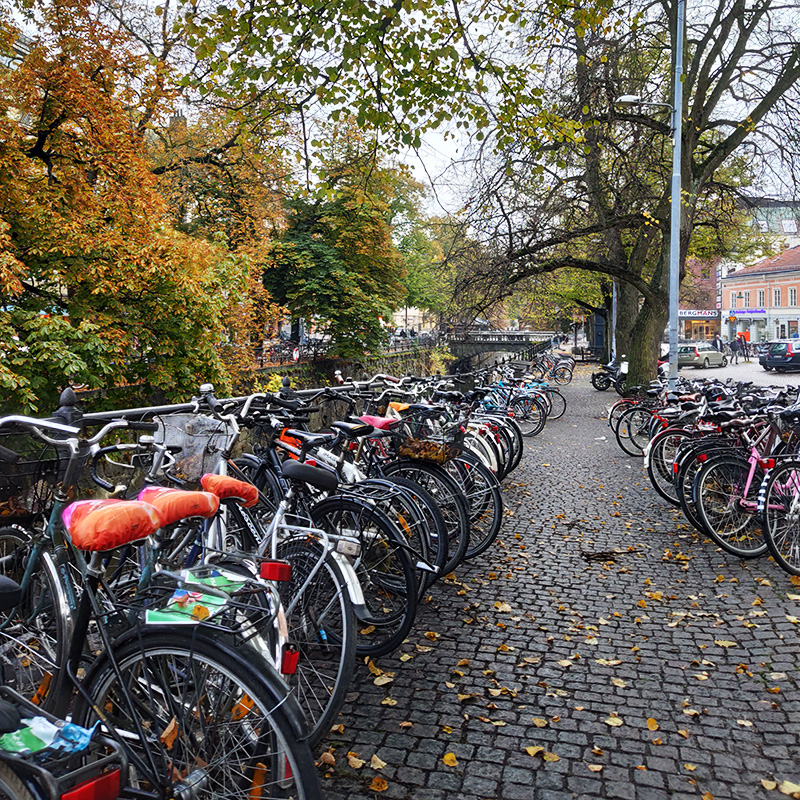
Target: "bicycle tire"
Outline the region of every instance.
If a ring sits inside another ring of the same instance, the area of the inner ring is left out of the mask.
[[[358,625],[357,655],[379,656],[391,652],[406,638],[414,622],[417,606],[416,570],[401,534],[386,516],[373,506],[350,498],[334,496],[317,503],[311,510],[312,521],[315,526],[335,535],[345,535],[357,538],[361,546],[361,552],[353,565],[365,599],[365,608],[358,617],[363,626]]]
[[[22,596],[19,606],[7,612],[0,613],[0,640],[4,640],[2,662],[4,683],[26,698],[48,709],[52,706],[54,693],[50,691],[55,685],[65,660],[71,632],[71,615],[58,570],[50,553],[45,549],[40,555],[40,562]],[[21,583],[31,552],[32,542],[29,532],[17,527],[0,527],[0,573]]]
[[[764,472],[757,465],[753,478],[748,484],[751,465],[748,459],[738,455],[731,454],[718,456],[707,461],[695,476],[692,495],[697,514],[707,535],[721,548],[732,555],[745,559],[754,558],[764,554],[767,548],[760,519],[757,514],[758,495]]]
[[[140,626],[116,640],[113,655],[104,652],[91,666],[81,687],[92,702],[80,693],[73,708],[73,722],[91,728],[98,716],[94,709],[101,709],[107,731],[122,732],[132,758],[128,784],[135,789],[173,791],[197,780],[212,798],[249,800],[255,794],[261,798],[292,798],[316,800],[322,793],[311,750],[304,739],[305,727],[301,709],[273,667],[255,649],[222,632],[198,627]],[[146,761],[154,766],[150,771],[141,767]]]
[[[301,535],[281,540],[277,547],[277,558],[290,562],[292,568],[290,581],[276,584],[284,607],[288,607],[309,577],[310,582],[286,618],[289,641],[299,652],[297,671],[287,679],[307,719],[309,744],[313,747],[327,735],[344,702],[355,668],[357,636],[357,622],[346,581],[336,560],[329,554],[323,554],[323,544],[317,540]],[[325,557],[322,565],[312,577],[312,572],[321,557]]]
[[[649,410],[635,406],[623,413],[619,421],[615,435],[620,448],[628,455],[635,457],[642,457],[649,438],[643,443],[643,431],[647,431],[651,415]]]
[[[447,525],[448,545],[448,559],[443,569],[444,575],[452,572],[462,561],[470,543],[470,522],[468,505],[458,485],[442,466],[417,460],[402,459],[383,466],[383,473],[388,477],[399,475],[415,482],[428,492],[434,499]]]
[[[765,478],[766,485],[761,493],[763,507],[761,513],[764,526],[764,536],[769,552],[781,568],[791,575],[800,575],[800,518],[798,514],[800,503],[800,461],[792,459],[780,462]]]
[[[35,800],[35,796],[22,780],[7,763],[0,762],[0,800]]]
[[[608,415],[608,423],[615,434],[618,426],[620,417],[627,411],[637,404],[637,401],[631,398],[621,398],[613,404]]]
[[[550,387],[544,391],[551,403],[551,411],[549,415],[549,419],[556,420],[562,418],[566,412],[567,404],[566,399],[558,389]]]
[[[535,397],[531,395],[525,395],[515,398],[510,404],[509,408],[514,414],[514,418],[526,438],[538,435],[543,429],[546,423],[546,415],[545,410],[541,402]]]
[[[573,370],[566,366],[562,366],[555,369],[552,375],[554,380],[557,384],[566,385],[572,382],[573,374]]]
[[[676,476],[673,466],[675,458],[680,441],[692,437],[691,432],[681,428],[670,428],[662,431],[655,435],[651,440],[647,454],[647,473],[652,485],[661,497],[673,506],[680,507],[680,502],[677,495]]]
[[[470,544],[465,554],[464,559],[471,559],[486,551],[496,540],[502,525],[504,507],[501,488],[498,480],[483,464],[465,452],[447,464],[449,474],[457,479],[470,508]]]

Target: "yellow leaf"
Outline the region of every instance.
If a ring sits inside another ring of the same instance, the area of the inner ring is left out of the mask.
[[[473,694],[457,694],[457,697],[460,702],[466,702],[466,701],[474,699],[475,695]]]
[[[371,791],[379,792],[383,792],[388,788],[388,784],[384,779],[379,777],[374,777],[369,787]]]
[[[490,695],[494,697],[498,697],[502,694],[502,690],[500,689],[494,688],[490,688],[488,691]]]
[[[704,673],[700,673],[698,674],[694,674],[694,676],[697,680],[704,681],[709,679],[708,675]]]
[[[349,765],[355,769],[360,769],[366,762],[358,757],[356,753],[352,752],[348,752],[346,757]]]
[[[399,722],[399,727],[404,728],[409,728],[413,726],[413,723],[409,721],[404,721],[400,723]]]
[[[593,747],[591,752],[595,755],[600,756],[604,755],[604,751],[599,747],[595,746],[596,747]]]
[[[800,784],[794,783],[790,781],[786,780],[777,785],[778,791],[784,794],[793,796],[797,793],[800,793]]]
[[[443,732],[447,733],[448,734],[452,733],[453,729],[451,726],[443,726],[442,728]]]
[[[497,601],[499,602],[495,602],[494,606],[499,612],[503,613],[507,613],[511,612],[512,608],[508,603],[502,602]]]
[[[715,644],[721,647],[728,648],[737,647],[738,643],[734,641],[728,640],[714,640]]]
[[[394,706],[397,705],[398,701],[390,697],[385,697],[381,702],[382,705],[390,706]]]
[[[375,665],[375,664],[371,659],[368,664],[368,668],[371,673],[376,676],[379,676],[383,674],[383,671]]]
[[[560,760],[560,757],[556,754],[552,752],[545,751],[543,754],[543,760],[550,762],[556,762]]]
[[[544,752],[544,747],[538,746],[529,746],[524,749],[531,757],[534,757],[540,753]]]
[[[737,723],[742,726],[746,727],[750,727],[754,726],[752,721],[740,719],[741,720],[737,720]]]
[[[361,635],[368,635],[372,633],[377,629],[374,625],[370,625],[360,630]]]
[[[386,762],[380,759],[375,753],[370,760],[370,768],[377,770],[382,769],[386,766]]]
[[[611,660],[602,658],[598,659],[595,659],[596,663],[603,666],[614,666],[622,664],[622,660],[616,659]]]
[[[647,727],[650,731],[655,731],[659,729],[659,725],[657,721],[653,718],[648,718],[646,723]]]
[[[339,725],[332,726],[330,730],[335,733],[340,733],[340,734],[344,732],[345,728],[344,724],[337,724]]]
[[[659,745],[664,744],[659,736],[652,741],[652,744],[657,745]]]
[[[511,648],[505,644],[501,644],[497,649],[497,651],[502,652],[508,652]]]
[[[786,619],[790,622],[796,624],[800,623],[800,619],[796,616],[790,615],[786,615]]]
[[[448,766],[452,767],[457,766],[458,762],[456,757],[454,753],[450,752],[445,754],[443,758],[443,762]]]
[[[613,685],[622,688],[626,687],[627,685],[626,681],[623,680],[618,678],[612,678],[611,681]]]
[[[430,640],[434,641],[438,639],[440,635],[439,633],[431,631],[427,631],[424,636]]]
[[[768,790],[773,790],[777,788],[777,782],[772,780],[761,779],[761,783],[764,788]]]
[[[689,738],[689,734],[688,730],[682,729],[678,729],[677,733],[684,738],[687,739]]]
[[[332,766],[335,765],[335,759],[333,755],[329,752],[324,752],[320,757],[320,761],[325,764]]]
[[[710,791],[705,791],[701,797],[701,800],[714,800],[714,798]]]
[[[800,586],[800,576],[799,576],[794,575],[789,578],[789,582],[793,585],[797,585]]]
[[[797,601],[800,600],[800,595],[797,594],[787,593],[786,597],[791,600]]]
[[[637,604],[639,608],[646,608],[647,606],[646,601],[642,599],[640,599]]]
[[[387,675],[380,675],[372,682],[377,686],[382,686],[387,684],[393,682],[393,678]]]
[[[608,725],[614,727],[618,727],[624,724],[622,719],[617,716],[611,716],[603,721]]]
[[[598,772],[602,771],[603,767],[603,765],[597,764],[588,764],[587,766],[589,771],[594,772]]]
[[[503,721],[492,721],[492,723],[491,724],[497,727],[507,726],[507,723]]]
[[[561,666],[567,668],[567,667],[571,667],[573,662],[569,660],[565,659],[561,660],[560,659],[557,663]]]
[[[697,767],[693,764],[688,763],[684,763],[684,768],[689,771],[695,771]]]
[[[400,660],[403,662],[407,662],[409,660],[413,659],[413,658],[412,654],[405,653],[400,656]]]
[[[421,653],[426,653],[431,651],[432,649],[431,647],[418,644],[415,645],[417,651]]]
[[[540,728],[544,727],[548,725],[548,721],[543,718],[538,718],[534,717],[536,718],[532,718],[532,721],[535,726]]]
[[[684,708],[683,713],[688,716],[699,716],[700,712],[694,709],[688,708]]]
[[[470,662],[469,661],[468,659],[461,659],[457,664],[456,666],[468,666]]]

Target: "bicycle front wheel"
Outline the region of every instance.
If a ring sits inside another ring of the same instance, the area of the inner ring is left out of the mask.
[[[764,525],[764,537],[771,555],[784,570],[793,575],[800,575],[800,461],[793,460],[784,462],[772,470],[766,479],[766,489],[763,495],[763,504],[762,517]]]
[[[109,734],[126,743],[130,764],[129,783],[132,788],[166,797],[188,796],[229,800],[293,798],[315,800],[322,795],[311,751],[304,740],[303,714],[272,666],[248,645],[239,643],[230,635],[198,628],[178,629],[173,625],[138,628],[116,641],[112,658],[106,653],[93,664],[82,687],[93,701],[91,706],[81,694],[76,701],[72,721],[89,728],[100,715]]]

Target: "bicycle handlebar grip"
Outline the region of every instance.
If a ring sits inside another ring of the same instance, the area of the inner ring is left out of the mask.
[[[128,427],[132,430],[146,432],[156,432],[160,429],[160,425],[156,422],[142,421],[128,421]]]
[[[93,482],[107,491],[114,491],[115,487],[114,485],[109,483],[97,475],[96,468],[98,461],[108,453],[117,450],[117,445],[111,445],[99,449],[92,458],[89,468],[90,477],[92,478]]]
[[[276,395],[270,395],[266,402],[269,404],[292,411],[297,411],[300,407],[301,403],[297,400],[286,400]]]
[[[0,460],[4,463],[13,464],[20,460],[20,455],[14,451],[6,447],[0,446]]]

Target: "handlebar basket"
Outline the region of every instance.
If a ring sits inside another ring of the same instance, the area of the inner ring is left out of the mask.
[[[26,431],[4,431],[0,437],[0,444],[18,454],[21,458],[14,463],[0,462],[0,524],[12,523],[26,524],[38,516],[48,512],[52,504],[56,487],[63,474],[65,461],[54,446],[45,443]]]
[[[198,488],[203,475],[214,471],[218,465],[227,444],[228,432],[226,424],[222,421],[204,415],[189,413],[176,413],[155,418],[161,427],[154,435],[154,439],[157,443],[181,449],[175,454],[176,460],[167,470],[168,474],[177,479],[189,488]]]
[[[400,456],[416,460],[430,461],[441,464],[451,460],[460,454],[463,449],[463,432],[459,424],[442,426],[434,420],[404,420],[396,431],[397,439],[397,451]]]

